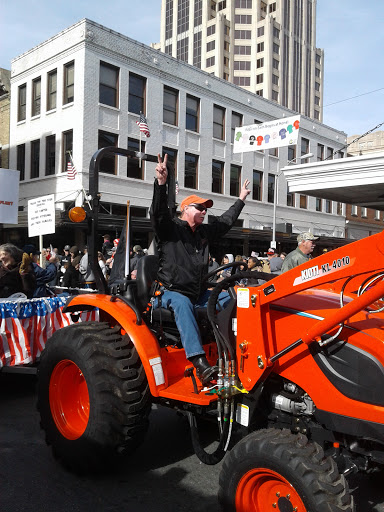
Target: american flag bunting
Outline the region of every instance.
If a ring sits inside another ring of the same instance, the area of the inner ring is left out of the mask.
[[[70,180],[74,180],[76,176],[77,172],[77,171],[71,160],[71,158],[68,162],[67,167],[67,179]]]

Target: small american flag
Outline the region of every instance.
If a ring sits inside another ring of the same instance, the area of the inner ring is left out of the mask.
[[[139,126],[140,131],[144,133],[146,137],[150,137],[150,133],[146,118],[145,117],[143,113],[140,113],[140,116],[139,121],[136,121],[136,124],[140,125]]]
[[[67,166],[67,179],[70,180],[74,180],[76,176],[77,172],[77,171],[71,160],[69,160]]]

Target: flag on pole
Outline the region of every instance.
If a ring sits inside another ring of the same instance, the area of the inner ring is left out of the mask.
[[[67,165],[67,179],[70,180],[74,180],[77,174],[77,171],[70,158]]]
[[[142,112],[140,112],[140,116],[139,121],[136,121],[136,124],[140,125],[139,126],[140,131],[144,133],[146,137],[150,137],[150,133],[146,118]]]

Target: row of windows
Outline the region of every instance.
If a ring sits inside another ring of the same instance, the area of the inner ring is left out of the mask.
[[[74,62],[71,62],[64,65],[63,70],[63,97],[62,99],[63,105],[74,102]],[[58,84],[57,81],[57,68],[47,73],[46,111],[50,111],[56,109],[57,103]],[[41,111],[41,77],[37,77],[32,81],[31,102],[31,115],[32,117],[40,115]],[[26,109],[27,105],[27,83],[18,86],[18,99],[17,122],[25,121],[27,113]]]

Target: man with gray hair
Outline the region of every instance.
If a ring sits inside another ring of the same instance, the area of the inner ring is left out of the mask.
[[[301,233],[297,236],[298,247],[287,255],[284,260],[281,270],[282,273],[292,269],[299,265],[304,263],[311,259],[311,253],[313,252],[315,245],[314,240],[319,239],[311,233],[309,232],[305,232]]]

